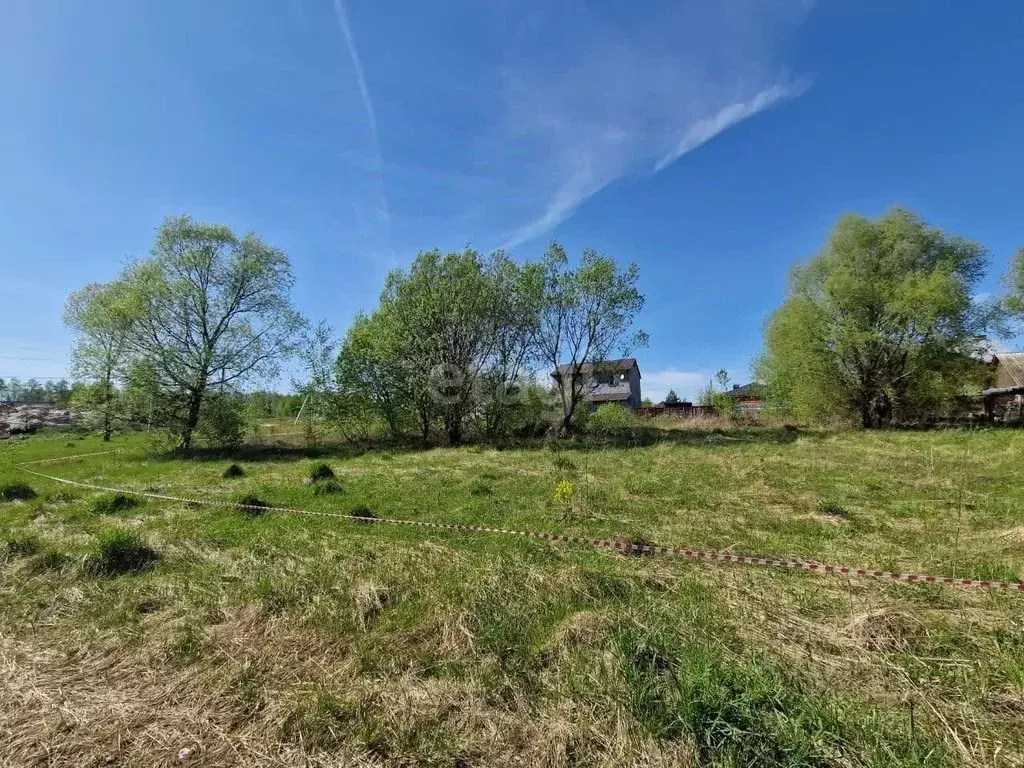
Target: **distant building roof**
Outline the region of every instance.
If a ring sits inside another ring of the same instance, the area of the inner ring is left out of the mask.
[[[763,385],[755,382],[744,385],[734,385],[732,389],[726,393],[736,399],[751,398],[755,398],[759,399],[763,397],[764,391]]]
[[[1015,352],[1011,353],[997,353],[993,359],[997,366],[997,388],[1005,388],[1024,387],[1024,352]]]
[[[597,361],[596,363],[584,363],[579,366],[579,373],[586,375],[592,374],[595,367],[608,370],[628,370],[636,366],[639,375],[639,367],[636,358],[624,358],[622,359]],[[572,368],[572,364],[563,364],[557,366],[555,373],[561,374],[567,372]]]

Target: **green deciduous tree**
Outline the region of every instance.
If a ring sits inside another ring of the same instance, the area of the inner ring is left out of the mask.
[[[378,310],[371,315],[358,314],[342,342],[335,368],[335,379],[337,391],[335,416],[344,424],[361,425],[374,415],[382,419],[392,437],[398,437],[415,401],[409,382],[404,374],[397,335],[401,330]],[[425,440],[427,435],[421,422],[421,432]],[[429,431],[429,412],[425,429]]]
[[[161,397],[166,425],[176,434],[180,449],[190,448],[208,393],[223,394],[252,380],[276,375],[279,361],[294,352],[296,336],[304,323],[289,299],[294,277],[287,256],[251,233],[238,238],[228,227],[197,222],[186,216],[167,219],[160,228],[151,257],[131,267],[125,279],[143,307],[132,337],[132,353],[143,360]]]
[[[130,356],[132,337],[138,327],[142,306],[138,296],[124,280],[106,284],[92,283],[68,296],[63,318],[64,323],[75,331],[76,336],[71,355],[71,367],[74,378],[89,384],[81,393],[82,403],[99,411],[104,441],[110,441],[119,401],[118,382],[123,379]]]
[[[461,441],[463,426],[474,405],[474,393],[478,379],[494,347],[492,316],[494,298],[485,260],[476,251],[469,249],[444,255],[438,250],[420,253],[408,271],[396,270],[389,275],[381,300],[381,311],[395,329],[398,348],[406,375],[419,395],[429,395],[438,411],[449,443],[455,445]]]
[[[617,352],[623,356],[648,342],[646,333],[632,329],[636,318],[645,303],[637,287],[639,274],[637,264],[631,264],[621,271],[614,260],[590,249],[584,250],[577,267],[571,268],[564,248],[553,242],[547,250],[543,265],[542,307],[533,337],[538,358],[554,372],[560,364],[568,366],[556,382],[562,409],[561,431],[571,432],[573,417],[590,384],[582,372],[583,366],[607,359]]]
[[[876,220],[850,214],[838,222],[822,252],[794,270],[788,297],[766,324],[764,352],[757,364],[758,378],[766,383],[767,397],[801,419],[824,420],[838,416],[855,418],[866,428],[917,418],[942,408],[976,380],[989,315],[973,302],[970,294],[985,269],[986,253],[980,245],[927,226],[915,215],[897,207]]]
[[[1006,291],[1002,304],[1011,319],[1016,320],[1018,324],[1024,323],[1024,248],[1020,248],[1011,259],[1008,271],[1004,279]]]

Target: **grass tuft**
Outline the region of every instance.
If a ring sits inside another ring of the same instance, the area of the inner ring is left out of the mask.
[[[28,535],[17,536],[6,540],[4,547],[4,551],[5,559],[10,560],[21,558],[30,557],[37,554],[41,548],[39,539],[35,535],[27,534]]]
[[[323,690],[317,690],[309,699],[300,703],[285,719],[281,727],[281,733],[284,740],[317,750],[326,750],[334,748],[341,744],[355,718],[353,713],[338,698]]]
[[[332,468],[327,464],[321,462],[313,466],[309,473],[309,479],[315,483],[322,481],[331,480],[335,479],[336,476]]]
[[[364,518],[373,520],[374,519],[380,519],[367,505],[357,505],[348,511],[348,514],[354,517]]]
[[[470,486],[470,494],[474,496],[489,496],[493,494],[493,490],[489,484],[481,480],[475,480]]]
[[[246,473],[238,464],[230,464],[224,471],[222,475],[223,479],[234,479],[244,477]]]
[[[258,517],[265,513],[268,503],[253,494],[246,494],[236,499],[235,502],[239,507],[239,511],[244,515],[250,517]]]
[[[556,455],[553,461],[554,466],[558,471],[570,474],[575,473],[578,469],[576,464],[569,458],[562,455]]]
[[[18,500],[27,501],[36,498],[37,494],[31,486],[21,482],[10,482],[0,486],[0,502],[10,502]]]
[[[96,547],[86,560],[85,567],[87,574],[98,576],[115,576],[125,574],[139,573],[153,567],[159,559],[159,554],[145,543],[137,533],[125,530],[114,530],[101,535]]]
[[[103,495],[97,498],[91,503],[91,511],[96,514],[115,514],[119,513],[142,506],[143,502],[134,497],[119,493]]]
[[[829,517],[847,519],[851,517],[851,513],[845,508],[838,504],[830,502],[825,502],[820,505],[818,509],[819,514]]]
[[[332,479],[323,481],[313,484],[313,492],[315,496],[334,495],[344,493],[344,486],[339,482]]]

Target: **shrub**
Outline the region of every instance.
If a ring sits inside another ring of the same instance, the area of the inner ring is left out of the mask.
[[[91,506],[92,513],[100,514],[116,514],[139,506],[143,503],[136,498],[118,493],[101,496],[94,500]]]
[[[101,536],[95,549],[86,559],[86,571],[92,575],[109,576],[141,572],[153,566],[159,559],[159,553],[144,543],[137,533],[125,530],[116,530],[105,533]]]
[[[634,414],[623,406],[615,404],[603,404],[592,413],[587,424],[588,429],[595,431],[630,428],[639,426],[638,420]]]
[[[327,463],[318,463],[311,468],[309,478],[313,483],[326,480],[333,480],[336,476],[332,468]]]
[[[332,495],[344,493],[344,488],[342,484],[332,479],[314,483],[313,488],[313,492],[315,496]]]
[[[241,513],[247,516],[256,517],[264,514],[265,510],[269,505],[257,496],[252,494],[247,494],[235,500]]]
[[[234,448],[240,445],[244,440],[246,425],[242,399],[227,393],[211,393],[204,399],[196,432],[197,436],[202,443],[214,448]]]
[[[37,494],[31,487],[26,484],[18,482],[12,482],[0,486],[0,501],[5,502],[9,502],[17,500],[30,500],[36,498]]]
[[[222,475],[223,479],[233,479],[245,476],[245,472],[238,464],[230,464],[224,471]]]
[[[570,505],[575,494],[575,487],[569,480],[563,480],[556,484],[554,491],[554,500],[557,504]]]

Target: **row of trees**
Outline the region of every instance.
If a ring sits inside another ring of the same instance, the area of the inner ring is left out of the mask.
[[[73,387],[67,380],[63,379],[41,382],[34,378],[30,378],[23,382],[18,378],[13,377],[5,379],[0,377],[0,402],[64,405],[68,403],[72,396]]]
[[[561,247],[553,243],[541,261],[518,264],[501,251],[486,257],[475,251],[420,253],[409,269],[390,273],[376,309],[356,317],[338,349],[329,326],[310,327],[291,304],[292,271],[286,255],[250,234],[238,238],[230,229],[181,217],[164,221],[149,258],[130,264],[112,283],[88,285],[68,297],[64,320],[77,334],[71,364],[76,380],[88,383],[82,399],[97,416],[106,440],[121,421],[136,421],[171,431],[180,449],[190,449],[198,432],[225,443],[239,438],[246,410],[272,416],[294,411],[297,400],[308,414],[341,423],[379,419],[394,436],[414,430],[426,441],[437,428],[455,445],[471,425],[492,436],[508,428],[510,415],[536,404],[544,387],[531,386],[531,372],[567,362],[571,372],[560,392],[562,429],[569,430],[587,385],[580,372],[584,364],[646,343],[646,335],[632,328],[643,303],[635,264],[621,271],[613,260],[587,249],[574,267]],[[294,382],[300,397],[289,400],[266,393],[239,394],[254,382],[274,377],[287,357],[299,357],[306,375]]]
[[[1007,282],[1008,294],[1000,300],[979,301],[974,293],[986,269],[988,254],[980,245],[926,225],[918,216],[897,207],[875,220],[851,214],[840,220],[820,253],[794,269],[787,299],[766,323],[764,352],[755,365],[758,379],[766,385],[767,400],[799,419],[810,421],[851,419],[868,428],[912,421],[951,410],[959,396],[979,392],[992,374],[983,361],[994,345],[991,339],[1007,335],[1016,320],[1024,318],[1024,249],[1013,259]]]
[[[570,366],[559,391],[562,431],[570,430],[587,385],[580,373],[583,365],[646,344],[646,335],[632,326],[644,300],[637,288],[638,270],[634,264],[621,271],[613,260],[587,249],[574,267],[559,244],[552,244],[541,261],[518,264],[501,251],[486,257],[473,250],[444,254],[436,250],[419,254],[409,269],[391,272],[374,312],[358,316],[343,340],[336,370],[337,407],[344,413],[374,412],[396,436],[413,424],[425,441],[438,423],[450,444],[459,443],[468,424],[477,425],[491,437],[507,428],[510,417],[523,409],[536,414],[540,393],[529,372],[554,370],[559,363]]]

